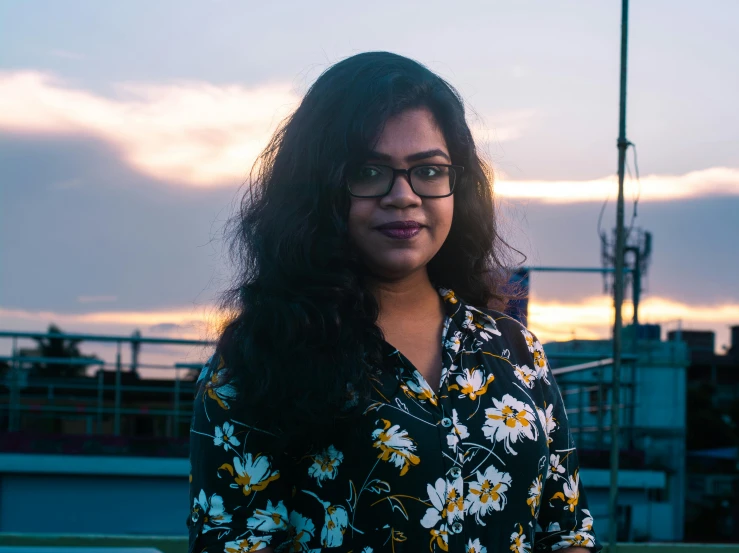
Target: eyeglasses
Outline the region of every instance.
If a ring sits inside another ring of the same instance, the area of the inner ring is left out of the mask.
[[[418,196],[424,198],[440,198],[452,195],[458,176],[463,173],[464,166],[439,164],[414,166],[408,169],[396,169],[389,166],[373,164],[365,164],[348,171],[346,175],[346,181],[350,194],[355,197],[364,198],[375,198],[382,197],[390,193],[395,182],[397,175],[404,175],[408,180],[412,190]]]

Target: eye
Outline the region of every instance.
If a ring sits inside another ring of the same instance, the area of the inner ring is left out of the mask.
[[[414,175],[425,179],[429,179],[437,177],[444,175],[446,168],[437,166],[427,165],[429,166],[423,166],[417,167],[414,171]]]
[[[364,179],[369,179],[374,178],[380,175],[380,172],[378,168],[373,166],[366,165],[359,168],[357,172],[357,177]]]

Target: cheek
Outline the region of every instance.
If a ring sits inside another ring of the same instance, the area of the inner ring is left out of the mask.
[[[371,202],[352,198],[349,209],[347,224],[349,234],[351,239],[356,242],[361,239],[362,235],[366,232],[370,219],[373,210],[373,206]]]
[[[436,225],[440,235],[438,238],[445,239],[448,234],[452,224],[454,209],[454,204],[453,197],[450,197],[443,202],[438,204],[435,208],[434,216],[436,220]]]

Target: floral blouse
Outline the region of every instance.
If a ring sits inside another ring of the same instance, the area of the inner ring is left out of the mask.
[[[278,551],[334,551],[338,553],[415,552],[488,553],[550,551],[578,545],[600,551],[581,482],[577,453],[570,433],[564,404],[539,340],[516,320],[496,311],[478,309],[466,304],[450,290],[440,289],[447,312],[442,339],[443,367],[439,390],[434,390],[401,352],[386,343],[386,369],[374,384],[371,400],[362,406],[359,437],[345,439],[337,435],[334,444],[296,460],[271,447],[271,435],[239,417],[237,388],[223,379],[225,361],[216,352],[205,365],[200,376],[191,430],[190,512],[188,518],[190,552],[240,553],[270,547]]]

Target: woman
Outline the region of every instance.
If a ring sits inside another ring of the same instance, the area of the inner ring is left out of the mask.
[[[562,400],[538,339],[516,321],[486,306],[504,302],[506,244],[497,236],[489,173],[478,157],[459,96],[447,83],[418,63],[388,52],[358,54],[333,66],[319,78],[261,156],[235,230],[234,257],[243,267],[237,287],[226,295],[224,305],[236,311],[200,377],[191,432],[190,552],[214,551],[461,552],[598,551],[579,477],[579,468]]]

